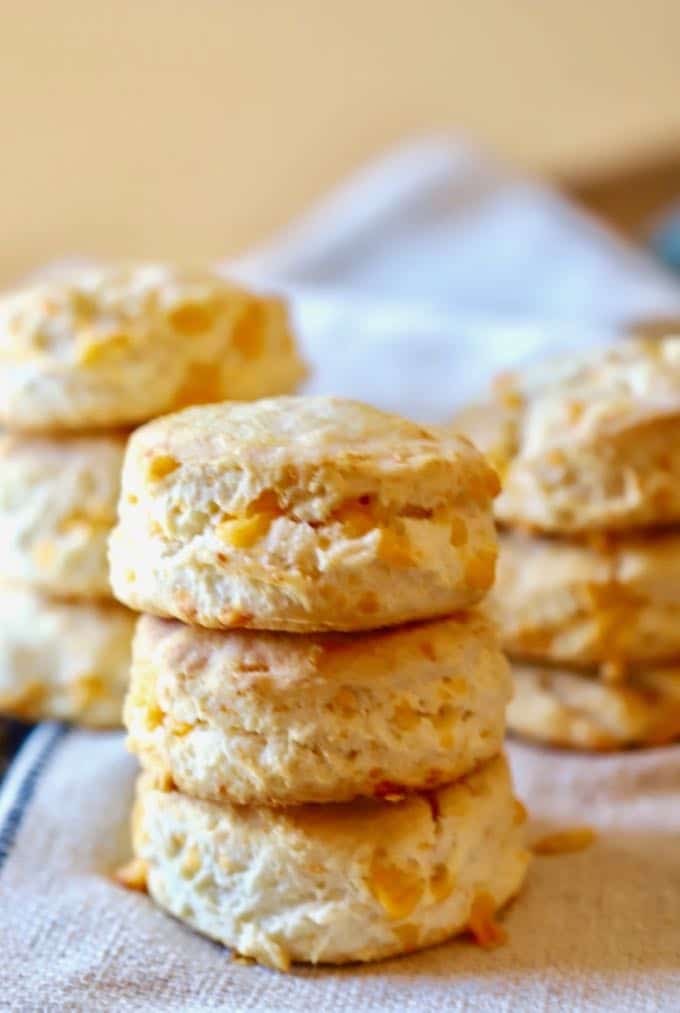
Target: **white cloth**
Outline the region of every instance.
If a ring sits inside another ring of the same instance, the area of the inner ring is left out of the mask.
[[[533,835],[555,827],[589,824],[600,832],[596,844],[581,853],[535,860],[526,889],[504,919],[510,942],[489,953],[461,939],[423,953],[366,967],[295,969],[291,976],[231,962],[227,952],[162,914],[145,896],[123,891],[108,876],[128,856],[127,823],[134,769],[118,734],[92,734],[46,724],[29,737],[0,794],[0,1008],[15,1010],[68,1010],[383,1011],[434,1013],[441,1011],[668,1011],[680,1008],[680,747],[603,757],[572,755],[513,744],[510,752],[520,794],[531,810]],[[357,396],[425,419],[442,420],[496,368],[555,346],[612,338],[616,324],[627,317],[680,311],[680,290],[664,271],[543,188],[511,177],[468,151],[435,143],[415,146],[372,168],[272,247],[235,265],[236,273],[258,282],[271,282],[290,291],[308,355],[316,371],[312,388]]]

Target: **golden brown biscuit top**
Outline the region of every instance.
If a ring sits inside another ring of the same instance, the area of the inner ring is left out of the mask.
[[[129,359],[141,354],[148,345],[163,339],[186,342],[240,316],[256,299],[210,270],[188,270],[166,265],[147,264],[83,269],[60,278],[39,283],[10,294],[0,301],[0,359],[14,362],[32,359],[47,359],[87,366],[105,362],[113,367],[120,358]]]
[[[131,455],[166,456],[177,465],[194,463],[217,469],[229,466],[281,472],[288,467],[295,485],[295,468],[331,465],[338,471],[357,469],[393,473],[434,463],[442,463],[470,469],[493,486],[492,474],[477,451],[465,437],[435,432],[403,418],[355,401],[322,396],[316,397],[279,397],[254,402],[229,402],[192,408],[156,420],[137,430],[131,442]]]
[[[528,455],[541,452],[545,447],[575,441],[581,444],[590,444],[601,438],[614,438],[660,420],[680,416],[680,336],[672,335],[657,339],[620,339],[617,343],[582,354],[553,359],[522,372],[506,373],[495,382],[495,400],[518,425],[522,452]]]
[[[469,405],[453,418],[451,428],[469,436],[503,477],[515,458],[529,461],[565,451],[571,456],[581,448],[594,448],[599,444],[625,441],[641,429],[662,426],[669,421],[680,419],[680,336],[671,335],[663,338],[621,338],[618,343],[579,354],[550,359],[522,370],[505,372],[495,379],[490,400]]]
[[[458,667],[463,670],[479,648],[493,652],[492,665],[500,651],[496,627],[482,612],[472,610],[441,620],[410,624],[394,629],[365,632],[352,635],[331,633],[307,634],[198,629],[177,621],[145,615],[139,618],[135,640],[135,658],[140,664],[187,675],[203,673],[221,683],[226,680],[236,688],[252,689],[268,697],[308,685],[311,691],[316,681],[372,686],[393,678],[395,674],[415,667],[427,675],[434,672],[448,674]]]

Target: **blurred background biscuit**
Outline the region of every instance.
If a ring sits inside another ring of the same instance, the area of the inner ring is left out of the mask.
[[[3,353],[0,374],[0,422],[16,430],[63,430],[134,425],[186,405],[226,399],[249,399],[293,391],[306,374],[292,337],[285,304],[281,300],[256,296],[231,284],[212,271],[189,271],[165,265],[146,265],[84,269],[10,293],[0,303],[0,344]]]
[[[638,746],[656,746],[669,743],[680,737],[680,665],[652,668],[638,672],[619,684],[607,684],[600,679],[583,674],[544,666],[515,663],[513,667],[515,694],[508,709],[508,727],[510,731],[549,745],[589,750],[609,751]]]
[[[126,440],[123,434],[104,433],[90,436],[33,436],[3,434],[0,438],[0,571],[3,581],[29,585],[57,595],[72,596],[112,597],[108,574],[107,541],[115,522],[122,464]]]
[[[673,530],[646,534],[637,532],[594,539],[584,542],[534,536],[515,531],[501,531],[497,582],[492,592],[494,617],[499,621],[504,645],[514,655],[583,667],[592,666],[614,669],[680,657],[680,533]]]
[[[491,404],[472,406],[453,420],[454,428],[467,432],[489,456],[500,473],[504,489],[496,502],[496,515],[501,523],[564,535],[586,531],[619,530],[672,524],[680,521],[680,336],[652,339],[630,338],[580,354],[556,359],[499,377]]]
[[[122,704],[128,681],[131,643],[135,618],[129,611],[113,602],[97,604],[85,601],[60,600],[30,589],[0,585],[0,712],[27,721],[50,719],[76,722],[92,727],[115,727],[120,725]]]

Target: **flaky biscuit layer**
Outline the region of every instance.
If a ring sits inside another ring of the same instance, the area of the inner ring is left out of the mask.
[[[345,804],[271,809],[202,802],[176,792],[164,793],[140,782],[134,825],[135,853],[146,864],[148,889],[158,904],[199,931],[264,964],[286,970],[291,962],[336,963],[371,960],[426,947],[465,930],[472,923],[489,917],[519,891],[527,869],[528,854],[523,845],[522,810],[514,801],[507,764],[498,758],[459,783],[395,803],[371,800]]]
[[[460,777],[500,752],[510,691],[509,671],[492,626],[479,614],[469,613],[450,619],[355,635],[266,633],[257,631],[211,631],[149,616],[141,616],[134,643],[131,683],[125,710],[129,746],[158,785],[173,783],[182,791],[195,797],[251,804],[287,805],[304,802],[343,801],[359,796],[393,796],[418,788],[432,788]]]
[[[499,488],[496,476],[466,439],[438,434],[400,418],[349,400],[318,397],[269,399],[252,404],[224,404],[186,410],[143,427],[132,436],[126,456],[118,525],[112,536],[110,558],[115,596],[133,608],[209,627],[245,627],[299,631],[368,629],[446,614],[479,601],[493,582],[496,548],[490,502]]]

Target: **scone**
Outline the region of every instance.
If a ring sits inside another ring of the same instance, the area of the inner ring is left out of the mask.
[[[125,709],[129,746],[158,785],[173,783],[183,792],[198,798],[253,804],[284,805],[308,802],[340,802],[359,796],[394,796],[416,788],[432,788],[460,777],[500,752],[511,685],[507,663],[499,648],[494,627],[479,614],[472,614],[373,633],[302,635],[253,631],[208,631],[173,621],[142,615],[135,636],[130,690]]]
[[[503,646],[514,655],[582,667],[601,666],[605,676],[623,676],[629,666],[680,658],[680,532],[593,538],[586,542],[539,538],[519,533],[502,532],[496,584],[492,593],[493,611],[501,626]]]
[[[108,574],[107,545],[109,534],[115,522],[126,437],[114,434],[50,437],[3,434],[0,439],[0,573],[4,581],[26,584],[61,596],[111,596]]]
[[[515,804],[507,764],[500,757],[456,784],[397,802],[362,800],[344,804],[273,809],[198,801],[180,793],[159,791],[140,781],[133,832],[136,855],[147,864],[147,888],[158,904],[199,931],[264,964],[286,970],[291,962],[338,963],[369,960],[417,950],[463,931],[482,911],[491,914],[515,895],[523,882],[529,858],[523,844],[521,807]]]
[[[189,409],[147,424],[132,435],[126,456],[118,523],[110,543],[111,578],[116,597],[133,608],[212,628],[245,627],[293,632],[367,629],[445,615],[478,602],[493,583],[497,548],[490,502],[498,490],[498,477],[466,439],[434,432],[362,404],[335,398],[273,398],[252,404],[230,403]]]
[[[290,333],[285,305],[277,299],[257,297],[232,285],[211,271],[191,272],[159,264],[79,270],[66,279],[47,281],[9,295],[0,302],[0,423],[16,430],[68,430],[95,427],[129,426],[187,405],[233,398],[248,399],[293,391],[306,373]]]
[[[680,666],[652,668],[629,677],[625,683],[612,685],[580,673],[537,666],[514,664],[515,694],[508,709],[508,729],[516,734],[555,746],[588,750],[609,751],[631,747],[662,745],[680,739]]]
[[[504,489],[496,502],[496,517],[502,522],[549,532],[570,533],[667,525],[680,521],[680,336],[657,339],[622,339],[616,345],[501,377],[494,402],[468,409],[454,420],[454,427],[470,434],[500,469]]]
[[[128,681],[132,637],[135,617],[128,610],[113,602],[98,605],[84,602],[60,601],[35,591],[0,585],[0,714],[28,721],[51,719],[71,721],[93,727],[116,727],[121,724],[123,700]]]

